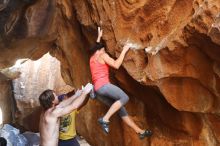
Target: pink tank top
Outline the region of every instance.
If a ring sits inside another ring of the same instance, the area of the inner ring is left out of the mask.
[[[92,80],[94,85],[95,91],[96,91],[101,87],[106,84],[110,82],[109,79],[109,66],[107,64],[103,64],[98,62],[95,57],[95,55],[93,55],[90,59],[90,68],[92,76]]]

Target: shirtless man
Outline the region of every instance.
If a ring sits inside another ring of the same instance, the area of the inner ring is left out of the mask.
[[[44,109],[41,114],[39,127],[40,131],[41,142],[41,146],[57,146],[58,144],[59,133],[60,117],[70,113],[81,105],[85,99],[87,95],[92,89],[93,88],[92,84],[88,83],[82,90],[78,90],[73,96],[61,102],[59,102],[58,97],[54,92],[53,90],[45,90],[39,97],[40,104],[43,108]]]

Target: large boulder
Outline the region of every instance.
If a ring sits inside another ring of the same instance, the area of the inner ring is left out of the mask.
[[[2,74],[0,72],[0,102],[1,100],[0,104],[0,108],[1,112],[0,117],[1,115],[0,120],[0,125],[2,124],[11,122],[13,120],[13,116],[15,109],[15,105],[13,101],[12,85],[12,81],[8,78]]]
[[[219,127],[220,97],[220,36],[220,5],[219,0],[208,0],[204,1],[198,0],[108,0],[97,1],[91,0],[72,1],[68,0],[29,0],[17,1],[8,0],[0,2],[0,67],[3,68],[11,65],[19,58],[26,58],[37,59],[48,51],[61,61],[61,68],[62,76],[66,83],[76,88],[91,80],[88,62],[89,55],[88,50],[94,43],[97,36],[97,26],[101,26],[104,31],[103,40],[106,45],[106,49],[112,57],[118,58],[122,47],[126,43],[130,43],[132,48],[125,57],[122,70],[112,72],[111,75],[117,84],[127,92],[130,98],[127,108],[133,119],[141,126],[151,128],[154,132],[154,137],[140,141],[132,130],[121,122],[117,115],[112,118],[110,135],[105,136],[97,123],[97,118],[106,113],[107,107],[95,100],[89,102],[80,112],[77,123],[77,130],[93,145],[160,145],[216,145],[220,143],[218,131]]]

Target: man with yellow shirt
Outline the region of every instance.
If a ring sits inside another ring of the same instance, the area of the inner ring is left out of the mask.
[[[60,120],[59,135],[59,139],[58,146],[80,146],[76,138],[77,134],[76,133],[76,129],[75,125],[76,115],[78,114],[78,110],[82,108],[86,102],[87,100],[84,101],[84,102],[78,109],[74,110],[69,114],[62,116]],[[73,91],[70,92],[66,94],[63,94],[59,96],[58,97],[59,101],[61,102],[61,101],[66,99],[70,97],[71,94],[75,94],[74,93]]]
[[[60,122],[59,135],[59,141],[58,145],[61,146],[80,146],[76,138],[76,134],[75,121],[76,115],[78,112],[79,111],[75,110],[69,114],[62,117],[61,118]]]

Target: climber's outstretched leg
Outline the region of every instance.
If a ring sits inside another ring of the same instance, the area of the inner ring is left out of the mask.
[[[109,133],[109,120],[113,114],[119,110],[122,106],[126,104],[129,99],[129,97],[118,87],[112,84],[109,83],[104,85],[101,88],[96,91],[98,95],[103,96],[106,98],[109,98],[114,100],[114,102],[110,107],[108,111],[104,116],[104,117],[99,119],[98,121],[101,125],[103,129],[106,133]]]
[[[98,94],[98,95],[113,99],[115,102],[113,103],[108,111],[103,118],[103,119],[105,122],[109,122],[109,120],[114,113],[116,112],[123,106],[128,102],[129,98],[120,88],[112,84],[109,83],[103,86],[98,90],[96,91]]]
[[[119,115],[122,117],[123,121],[127,124],[132,128],[139,134],[140,138],[143,138],[147,136],[151,136],[152,134],[152,132],[148,130],[143,130],[138,127],[128,115],[127,112],[123,106],[128,102],[129,98],[120,88],[112,84],[106,84],[98,90],[96,91],[99,96],[105,96],[102,98],[106,98],[111,99],[116,101],[111,105],[109,110],[108,111],[104,116],[104,117],[99,119],[98,121],[101,125],[105,133],[109,133],[109,120],[111,117],[115,112],[119,111]]]
[[[129,126],[133,129],[134,129],[137,134],[139,134],[139,138],[142,139],[146,137],[150,137],[152,135],[152,131],[148,130],[144,130],[139,127],[138,126],[129,116],[125,116],[121,118],[123,119],[122,120]]]

